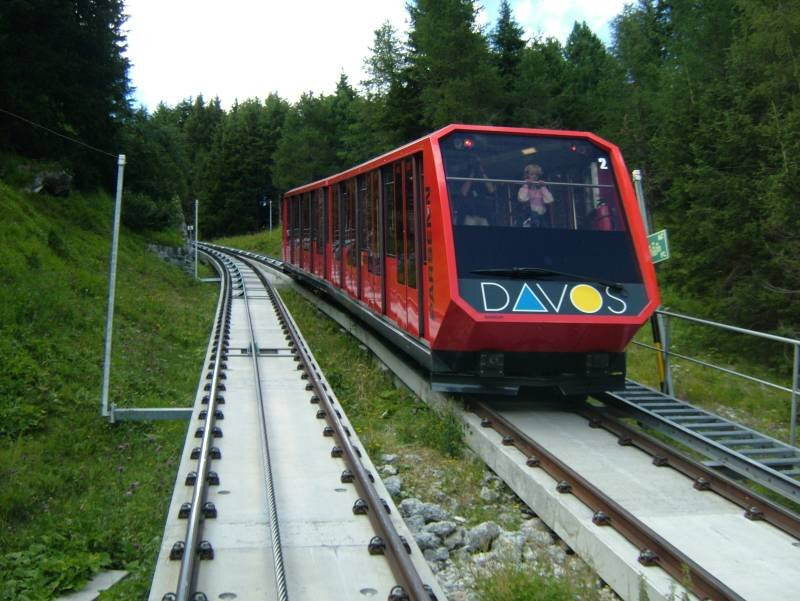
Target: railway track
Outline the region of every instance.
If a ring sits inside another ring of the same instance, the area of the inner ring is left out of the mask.
[[[471,446],[566,542],[598,569],[598,573],[625,599],[638,599],[642,589],[653,599],[668,598],[683,589],[697,599],[793,599],[800,571],[800,522],[796,516],[717,472],[632,428],[618,418],[627,416],[616,404],[580,406],[575,413],[522,403],[486,402],[471,400],[470,409],[461,414]],[[331,306],[321,308],[372,349],[413,390],[433,404],[448,402],[427,387],[423,377],[347,316]]]
[[[208,248],[205,252],[221,276],[220,301],[166,525],[150,595],[152,601],[231,599],[355,599],[376,596],[394,601],[445,599],[435,580],[361,446],[338,402],[262,268],[246,259]]]

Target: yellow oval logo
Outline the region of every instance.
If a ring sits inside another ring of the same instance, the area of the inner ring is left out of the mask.
[[[596,313],[602,306],[602,296],[594,287],[584,284],[579,284],[572,288],[570,292],[570,299],[574,307],[584,313]]]

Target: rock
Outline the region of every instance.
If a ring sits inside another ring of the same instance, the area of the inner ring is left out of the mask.
[[[441,540],[434,533],[422,531],[414,534],[415,541],[421,550],[432,549],[438,548],[441,544]]]
[[[464,546],[466,539],[465,534],[465,530],[459,527],[451,534],[444,539],[444,543],[447,548],[451,550]]]
[[[485,470],[482,479],[482,485],[486,485],[495,481],[499,481],[500,480],[497,475],[492,472],[493,471]]]
[[[449,558],[449,551],[444,547],[439,547],[435,549],[426,549],[423,553],[423,555],[427,561],[447,561]]]
[[[439,506],[431,503],[424,503],[415,498],[403,499],[399,506],[399,510],[403,516],[421,515],[424,519],[426,523],[436,521],[443,521],[447,520],[449,516],[445,510]]]
[[[382,466],[378,468],[381,474],[387,476],[395,476],[398,472],[397,468],[392,465],[387,465]]]
[[[389,493],[392,497],[396,497],[400,495],[402,487],[403,482],[400,476],[393,475],[383,480],[384,485]]]
[[[395,454],[381,454],[380,456],[380,460],[385,464],[393,464],[397,461],[399,457]]]
[[[533,518],[523,522],[520,527],[520,532],[525,535],[526,538],[530,538],[535,532],[545,532],[549,534],[549,529],[543,521],[538,518]]]
[[[445,538],[455,531],[457,527],[455,523],[451,521],[442,521],[438,522],[432,522],[426,525],[423,530],[434,533],[436,535],[441,538]]]
[[[547,549],[546,553],[549,558],[554,564],[559,565],[563,564],[566,559],[566,553],[560,547],[555,545],[550,545]]]
[[[503,531],[492,544],[492,549],[498,556],[510,561],[518,562],[522,556],[522,551],[525,541],[525,536],[519,532],[507,532]]]
[[[486,486],[482,486],[481,490],[479,495],[481,499],[487,502],[493,502],[497,500],[499,496],[497,492],[491,489]]]
[[[422,507],[423,503],[418,499],[412,497],[405,499],[399,504],[398,508],[401,514],[405,517],[409,517],[422,514]]]
[[[40,172],[35,174],[33,181],[27,190],[34,193],[44,192],[54,196],[64,197],[68,196],[71,188],[72,179],[72,175],[64,170],[58,171]]]
[[[501,532],[500,527],[492,521],[488,521],[480,524],[470,530],[466,533],[467,547],[470,551],[488,551],[493,541]]]
[[[414,515],[406,518],[405,522],[409,529],[413,532],[420,532],[425,524],[424,518],[420,515]]]
[[[454,521],[462,524],[466,522],[466,518],[459,516],[455,515],[457,516],[453,516],[452,518]]]

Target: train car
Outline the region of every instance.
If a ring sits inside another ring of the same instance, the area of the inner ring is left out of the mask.
[[[555,387],[567,396],[621,388],[625,379],[625,347],[659,304],[655,274],[636,197],[619,148],[588,132],[461,125],[456,123],[339,174],[291,190],[283,196],[283,257],[288,272],[323,291],[419,363],[430,375],[434,389],[448,392],[514,394],[530,388]]]

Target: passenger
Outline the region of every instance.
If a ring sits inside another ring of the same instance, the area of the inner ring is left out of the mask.
[[[490,224],[487,218],[490,209],[488,196],[495,194],[495,185],[488,178],[478,157],[470,154],[465,168],[461,177],[469,178],[459,183],[457,187],[458,197],[454,205],[459,215],[458,221],[462,225],[471,225],[486,226]],[[474,186],[474,180],[480,178],[487,180],[480,186]],[[480,188],[485,188],[487,195],[481,193]]]
[[[523,223],[523,227],[543,227],[547,225],[545,217],[548,211],[547,205],[554,203],[554,197],[542,180],[542,168],[537,164],[528,164],[524,170],[524,176],[525,182],[520,188],[517,195],[519,203],[526,203],[529,208],[529,215],[525,215]]]

